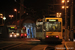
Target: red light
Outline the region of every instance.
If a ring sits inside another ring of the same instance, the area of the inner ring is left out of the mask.
[[[20,35],[23,36],[23,34]]]
[[[24,34],[24,36],[27,36],[27,34]]]
[[[55,37],[58,38],[58,36]]]
[[[49,37],[47,36],[46,36],[47,38]]]

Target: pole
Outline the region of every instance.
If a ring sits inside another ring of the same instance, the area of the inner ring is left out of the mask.
[[[20,8],[20,17],[19,26],[19,30],[20,34],[21,35],[21,5]],[[20,38],[22,37],[20,36]]]
[[[16,12],[16,27],[17,25],[17,10]]]
[[[19,30],[21,35],[21,16],[23,15],[24,11],[24,10],[23,6],[21,6],[24,5],[24,0],[20,0],[21,4],[20,7],[20,18],[19,25],[20,29]]]
[[[67,4],[67,0],[65,0],[65,38],[66,42],[68,39],[67,28],[67,9],[66,8]]]
[[[21,6],[20,4],[20,27],[21,25],[21,17],[24,13],[24,7],[22,5],[24,5],[24,0],[20,0]]]
[[[70,40],[73,41],[73,0],[72,1],[71,9],[71,13],[70,24]]]
[[[3,23],[3,15],[2,17],[2,25]]]
[[[16,12],[16,27],[15,28],[17,34],[17,10]]]

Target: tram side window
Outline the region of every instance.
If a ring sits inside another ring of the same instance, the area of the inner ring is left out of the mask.
[[[36,28],[37,33],[38,32],[42,32],[42,25],[37,25]]]

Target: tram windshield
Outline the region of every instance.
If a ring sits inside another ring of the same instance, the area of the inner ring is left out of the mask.
[[[44,30],[50,32],[50,31],[53,32],[61,32],[61,22],[45,22],[43,28],[44,26]]]

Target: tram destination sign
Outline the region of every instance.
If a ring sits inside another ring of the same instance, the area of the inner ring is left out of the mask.
[[[53,19],[47,19],[47,22],[55,22],[59,20]]]

